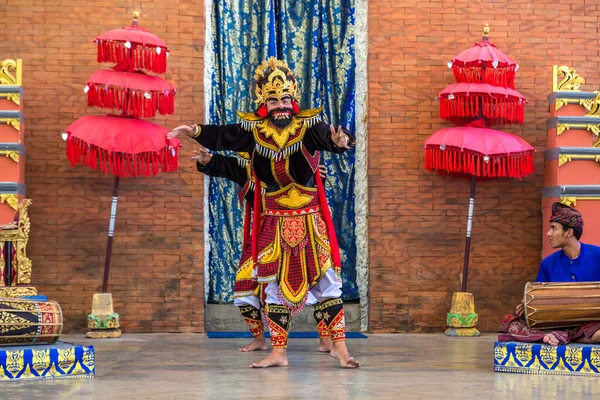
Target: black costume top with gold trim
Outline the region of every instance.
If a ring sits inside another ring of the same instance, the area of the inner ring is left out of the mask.
[[[205,166],[197,161],[197,167],[198,171],[210,176],[224,178],[234,182],[240,187],[239,196],[240,201],[247,200],[251,208],[252,206],[255,185],[254,184],[250,167],[250,154],[241,152],[243,153],[237,153],[233,156],[225,156],[218,154],[213,154],[209,162]]]
[[[268,118],[262,118],[252,113],[238,113],[242,120],[242,124],[220,125],[201,125],[201,134],[195,139],[202,145],[212,150],[229,150],[253,154],[252,166],[259,179],[267,185],[267,192],[276,191],[288,185],[280,180],[273,166],[281,161],[285,163],[285,174],[296,183],[305,186],[314,186],[312,179],[318,163],[310,158],[317,156],[317,151],[321,150],[337,153],[343,153],[347,149],[338,147],[331,139],[330,125],[323,122],[320,116],[321,108],[301,111],[292,118],[292,122],[286,128],[279,130],[270,124]]]

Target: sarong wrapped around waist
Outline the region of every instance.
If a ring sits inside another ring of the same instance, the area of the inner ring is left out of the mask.
[[[317,189],[291,184],[277,192],[267,193],[263,199],[263,211],[258,239],[258,254],[257,275],[258,282],[278,281],[281,294],[291,308],[301,308],[305,301],[310,288],[316,284],[332,264],[329,236],[321,207],[328,207],[320,204]]]

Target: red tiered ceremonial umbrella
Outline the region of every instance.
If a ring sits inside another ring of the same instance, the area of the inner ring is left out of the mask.
[[[514,87],[514,74],[518,68],[517,64],[488,42],[489,25],[485,24],[483,40],[454,58],[448,65],[453,69],[457,83],[452,84],[439,94],[440,108],[440,117],[465,126],[441,129],[425,140],[425,165],[426,169],[454,176],[471,176],[471,188],[463,269],[462,292],[466,292],[475,189],[477,178],[489,179],[500,178],[521,178],[532,173],[534,169],[533,156],[535,149],[524,140],[509,133],[487,128],[490,124],[522,123],[524,118],[524,105],[527,101]]]
[[[516,63],[494,45],[488,41],[489,25],[485,25],[483,38],[481,42],[477,42],[470,48],[460,53],[447,64],[453,71],[456,82],[483,82],[498,86],[514,88],[514,82],[515,74],[519,67]]]
[[[116,63],[112,70],[99,70],[90,77],[84,90],[88,99],[88,105],[122,111],[124,115],[86,116],[72,123],[62,135],[67,142],[67,155],[73,167],[78,163],[115,176],[102,292],[107,292],[110,263],[118,196],[119,178],[128,177],[153,176],[161,172],[175,172],[178,167],[178,149],[181,145],[177,139],[167,139],[168,130],[156,124],[138,119],[153,116],[157,113],[170,114],[174,112],[173,98],[176,92],[171,84],[162,78],[145,74],[140,69],[160,73],[165,72],[168,48],[158,37],[138,26],[138,16],[135,12],[132,27],[113,30],[100,35],[95,41],[98,47],[98,61]]]

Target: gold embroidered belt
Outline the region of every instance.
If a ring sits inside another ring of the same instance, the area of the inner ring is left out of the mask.
[[[278,191],[265,194],[263,206],[264,206],[264,215],[285,216],[304,215],[318,212],[320,209],[320,203],[317,188],[310,188],[293,183]]]

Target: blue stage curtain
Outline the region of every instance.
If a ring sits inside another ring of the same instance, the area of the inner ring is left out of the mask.
[[[332,124],[345,126],[354,135],[355,110],[354,3],[348,0],[317,0],[298,2],[271,0],[244,1],[214,0],[212,4],[212,34],[208,39],[212,50],[207,56],[206,64],[210,74],[208,105],[208,124],[238,123],[235,110],[250,111],[254,109],[252,101],[252,85],[254,70],[269,55],[269,43],[276,50],[278,58],[285,59],[298,77],[302,108],[314,108],[323,105],[325,120]],[[243,210],[237,199],[238,186],[218,178],[209,178],[208,197],[208,260],[209,285],[207,298],[209,302],[227,303],[232,301],[233,281],[240,256],[243,224]],[[356,254],[354,220],[354,149],[340,156],[323,153],[328,175],[325,186],[340,246],[342,261],[343,299],[359,299],[356,281]],[[275,30],[275,46],[269,42],[269,27]]]

